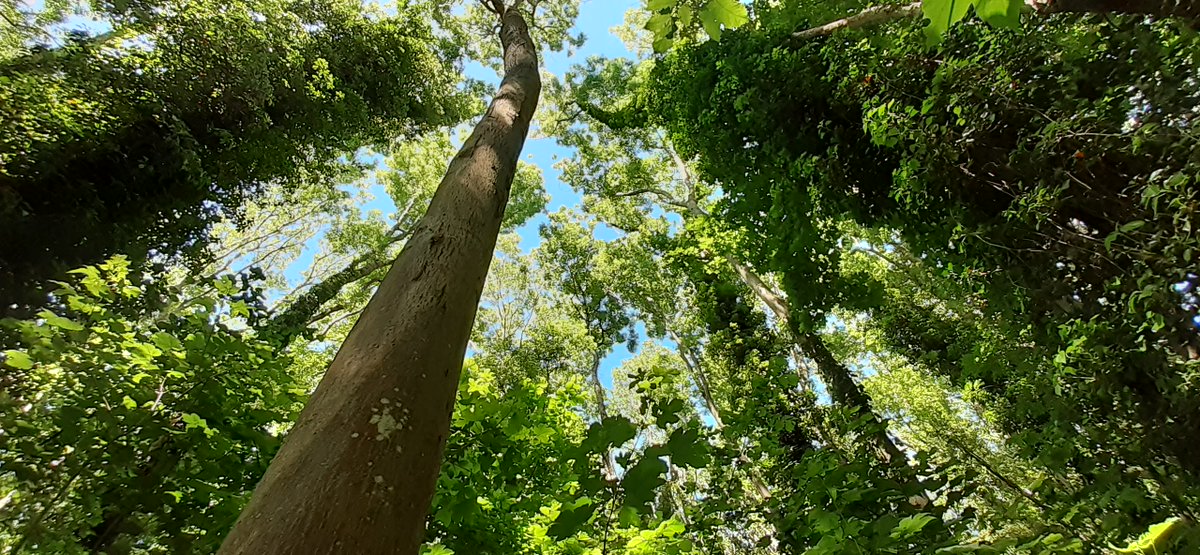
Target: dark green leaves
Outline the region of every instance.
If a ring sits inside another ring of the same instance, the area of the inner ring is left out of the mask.
[[[667,470],[666,463],[657,457],[651,456],[645,456],[626,471],[620,483],[625,496],[624,505],[645,512],[649,510],[649,503],[655,498],[658,488],[666,482],[663,476]]]
[[[548,530],[548,534],[552,537],[560,540],[568,538],[580,529],[592,516],[599,506],[589,498],[584,497],[569,505],[563,505],[558,516]]]

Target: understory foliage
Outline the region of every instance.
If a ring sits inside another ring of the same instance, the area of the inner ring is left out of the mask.
[[[1184,554],[1200,551],[1200,299],[1200,143],[1200,38],[1187,18],[1099,12],[1051,13],[1048,2],[978,1],[870,4],[859,0],[647,0],[614,31],[639,59],[592,57],[546,80],[536,130],[568,149],[552,170],[521,162],[473,327],[423,554]],[[414,0],[386,9],[343,0],[252,2],[0,3],[0,159],[0,350],[0,553],[215,553],[363,307],[416,227],[462,137],[456,128],[483,87],[461,71],[468,60],[500,67],[484,4]],[[552,50],[584,45],[572,32],[577,1],[530,2],[535,39]],[[827,32],[796,34],[859,13],[891,15]],[[564,184],[583,196],[580,203],[542,214]],[[87,31],[66,32],[88,13]]]

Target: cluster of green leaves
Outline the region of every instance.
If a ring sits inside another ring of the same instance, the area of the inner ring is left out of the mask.
[[[922,0],[921,5],[923,15],[931,22],[925,28],[928,39],[931,44],[939,42],[950,26],[962,20],[972,11],[980,18],[991,25],[1000,28],[1016,28],[1019,24],[1020,12],[1026,3],[1022,0]]]
[[[701,28],[710,39],[718,39],[724,29],[733,29],[749,22],[747,7],[736,0],[647,0],[646,8],[653,13],[644,28],[653,34],[653,48],[655,52],[666,52],[677,41],[693,39]]]
[[[182,300],[147,288],[150,277],[129,273],[128,260],[117,256],[104,263],[72,272],[78,277],[54,292],[55,303],[29,320],[5,320],[4,325],[18,341],[4,353],[5,386],[0,395],[0,454],[7,502],[0,541],[18,552],[27,549],[42,552],[170,553],[209,552],[219,545],[278,446],[277,434],[295,420],[309,387],[289,373],[289,361],[236,322],[254,318],[258,309],[246,300],[248,280],[222,277],[213,296]]]
[[[185,254],[202,259],[209,224],[239,212],[244,201],[272,182],[326,181],[345,165],[344,157],[362,146],[381,143],[459,121],[468,103],[455,87],[459,79],[453,67],[455,52],[444,49],[427,20],[402,11],[392,18],[369,12],[359,1],[329,0],[320,2],[206,2],[146,1],[99,4],[93,15],[112,29],[98,36],[72,36],[62,47],[38,50],[0,62],[0,191],[0,266],[0,293],[8,301],[38,304],[36,287],[72,268],[121,252],[135,261]]]
[[[1016,10],[1006,2],[927,2],[924,9],[945,41],[940,51],[926,49],[919,25],[905,24],[796,43],[791,33],[815,22],[803,2],[755,5],[755,21],[714,41],[677,43],[668,55],[626,74],[639,75],[614,89],[604,76],[626,63],[597,64],[572,94],[592,118],[631,134],[631,128],[662,128],[683,157],[698,160],[701,179],[714,182],[724,193],[712,212],[726,234],[743,234],[735,251],[761,271],[777,273],[801,329],[822,330],[832,309],[853,318],[866,317],[885,340],[875,348],[899,353],[969,397],[999,430],[1005,451],[1054,477],[1030,483],[1042,513],[1022,534],[1038,536],[1022,550],[1082,550],[1079,539],[1053,530],[1064,524],[1089,543],[1131,537],[1174,514],[1191,514],[1195,455],[1192,451],[1197,341],[1194,266],[1195,193],[1179,188],[1195,180],[1194,95],[1178,79],[1195,72],[1195,36],[1173,23],[1127,18],[1055,20],[1013,32]],[[847,234],[847,220],[867,226],[873,250],[889,261],[883,274],[843,261],[864,236]],[[973,8],[993,27],[969,20],[950,28]],[[895,248],[908,253],[897,262],[883,250]],[[909,410],[896,410],[900,418],[918,418]],[[973,492],[967,502],[988,505]],[[713,242],[692,251],[716,250]]]

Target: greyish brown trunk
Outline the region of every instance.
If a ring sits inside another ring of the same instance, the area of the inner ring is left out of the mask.
[[[424,535],[426,514],[435,488],[466,346],[519,157],[541,90],[537,57],[524,18],[513,8],[501,18],[500,38],[504,49],[505,76],[487,112],[453,160],[426,213],[340,350],[220,551],[224,554],[417,554]]]

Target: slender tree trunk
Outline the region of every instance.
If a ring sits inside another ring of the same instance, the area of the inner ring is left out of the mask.
[[[855,381],[847,368],[830,352],[822,339],[814,333],[802,333],[793,339],[802,352],[812,359],[833,400],[840,405],[857,409],[862,414],[867,415],[878,428],[877,432],[871,435],[871,440],[885,462],[906,460],[903,453],[887,433],[885,425],[871,407],[870,398],[860,384]],[[783,328],[787,328],[790,316],[790,309],[787,299],[777,293],[746,265],[731,257],[730,262],[741,279],[773,313]]]
[[[872,409],[869,397],[848,371],[829,351],[819,336],[810,333],[794,338],[794,344],[801,352],[790,348],[802,385],[807,385],[809,376],[802,355],[807,354],[816,364],[818,373],[827,386],[834,401],[844,406],[852,407],[867,415],[878,425],[879,431],[871,437],[885,462],[906,460],[904,456],[886,431],[886,427]],[[791,315],[790,305],[787,299],[765,283],[752,269],[736,257],[726,256],[729,263],[741,281],[765,304],[776,319],[779,328],[791,332],[789,324]],[[683,201],[676,200],[672,204],[684,207],[688,217],[705,216],[709,215],[698,204],[695,183],[686,165],[669,144],[665,147],[670,151],[688,191],[688,198]]]
[[[488,110],[452,162],[428,210],[350,334],[221,549],[221,554],[416,554],[424,536],[426,515],[434,492],[468,339],[518,161],[540,93],[539,61],[525,21],[514,7],[500,15],[505,75]]]
[[[593,355],[593,359],[590,370],[590,380],[592,384],[599,418],[602,423],[608,419],[608,415],[606,397],[606,393],[599,376],[599,368],[602,358],[602,352],[598,347],[596,351]],[[603,468],[605,480],[616,480],[617,476],[614,458],[611,450],[606,449],[604,455]]]
[[[683,338],[674,332],[670,332],[671,336],[677,345],[679,354],[685,365],[696,380],[699,389],[708,409],[714,420],[715,427],[718,431],[723,428],[724,424],[714,398],[706,375],[693,355],[690,347]],[[765,500],[771,497],[770,489],[763,480],[755,466],[749,466],[748,475],[760,499]],[[749,465],[754,465],[743,453],[741,459]]]
[[[677,345],[679,355],[696,382],[698,388],[709,412],[715,422],[715,427],[719,429],[723,427],[723,422],[709,383],[707,377],[692,353],[691,346],[680,336],[672,331],[670,335]]]
[[[883,460],[889,462],[906,460],[905,456],[887,432],[885,424],[873,410],[869,397],[861,385],[854,380],[849,370],[831,353],[823,340],[815,333],[805,333],[796,338],[801,347],[814,361],[833,399],[841,405],[857,409],[860,413],[868,416],[872,424],[878,428],[876,432],[869,435],[870,440],[879,452]]]

